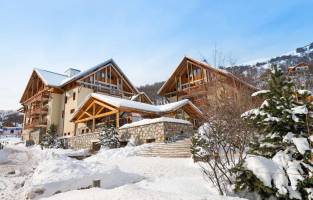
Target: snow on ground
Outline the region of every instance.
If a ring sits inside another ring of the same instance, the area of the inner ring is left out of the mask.
[[[143,157],[135,156],[137,152],[151,145],[149,144],[139,146],[108,150],[102,150],[98,153],[83,160],[78,160],[67,157],[74,154],[83,155],[87,153],[84,151],[80,151],[53,149],[42,149],[38,146],[27,148],[22,144],[16,145],[8,145],[4,148],[9,152],[9,163],[2,164],[0,169],[7,170],[5,173],[0,173],[0,199],[25,199],[27,195],[30,199],[38,199],[43,197],[50,200],[65,199],[102,199],[104,198],[112,200],[117,199],[141,200],[166,199],[174,200],[179,199],[183,200],[234,199],[239,198],[219,196],[217,190],[209,183],[205,181],[198,165],[193,163],[192,158],[173,158]],[[91,185],[94,179],[101,179],[101,188],[96,188],[84,189]],[[15,170],[15,175],[9,175],[9,170]],[[5,151],[0,151],[1,156]]]
[[[9,136],[0,136],[0,143],[7,144],[16,144],[22,142],[21,138],[19,137],[13,136],[7,135]]]
[[[102,189],[95,188],[84,190],[75,190],[68,192],[55,195],[47,199],[51,200],[64,199],[101,199],[104,197],[111,200],[118,199],[140,200],[167,199],[198,200],[213,199],[229,199],[225,197],[219,196],[216,189],[203,179],[202,174],[198,165],[194,164],[191,159],[179,158],[140,157],[134,156],[134,152],[138,151],[143,146],[129,147],[118,149],[100,151],[99,153],[84,160],[83,162],[97,164],[102,166],[109,165],[117,166],[122,171],[126,173],[136,174],[144,178],[142,180],[132,184],[127,184],[123,186],[110,189],[100,188]]]

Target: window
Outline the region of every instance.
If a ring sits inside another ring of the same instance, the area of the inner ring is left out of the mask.
[[[71,114],[74,113],[75,109],[71,109],[70,112]]]
[[[76,98],[76,93],[74,91],[73,96],[73,100],[77,99]]]
[[[68,135],[70,135],[70,132],[68,132]]]
[[[81,133],[84,134],[84,130],[83,128]]]
[[[66,136],[66,133],[64,133],[64,136]]]
[[[64,118],[64,109],[62,112],[62,118]]]
[[[67,96],[65,96],[65,105],[67,102]]]

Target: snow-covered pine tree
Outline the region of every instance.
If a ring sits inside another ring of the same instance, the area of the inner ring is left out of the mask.
[[[296,91],[293,84],[283,73],[277,66],[272,66],[271,77],[268,83],[269,90],[264,90],[254,93],[253,96],[260,96],[265,99],[260,107],[246,112],[241,116],[249,122],[254,124],[258,127],[259,133],[258,137],[253,144],[250,145],[247,158],[234,169],[237,174],[235,191],[239,193],[245,192],[254,193],[263,198],[292,199],[313,199],[313,182],[312,175],[313,171],[312,148],[311,143],[309,139],[312,133],[313,105],[310,96],[310,92],[302,90]]]
[[[64,145],[63,145],[62,141],[57,138],[57,127],[53,124],[51,124],[46,134],[42,137],[40,145],[43,147],[48,148],[63,148]]]
[[[99,137],[100,143],[103,148],[118,148],[120,146],[120,142],[117,136],[118,136],[118,132],[117,132],[115,127],[114,126],[106,125],[108,126],[104,126],[101,131]]]

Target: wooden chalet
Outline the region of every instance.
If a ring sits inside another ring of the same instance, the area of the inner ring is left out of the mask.
[[[24,112],[23,135],[25,139],[36,138],[37,143],[40,139],[40,135],[46,132],[47,129],[53,124],[57,126],[58,132],[64,135],[70,136],[74,134],[74,123],[69,122],[73,114],[85,98],[92,93],[100,93],[127,99],[133,98],[134,101],[142,101],[146,103],[151,103],[151,100],[144,93],[140,93],[134,85],[129,80],[115,62],[111,59],[87,70],[82,72],[76,69],[70,68],[63,74],[53,72],[41,69],[34,69],[29,80],[20,102],[24,108],[20,109]],[[36,132],[36,136],[30,136],[35,132]]]
[[[217,106],[226,99],[236,100],[238,102],[245,98],[250,98],[250,95],[257,90],[257,88],[238,78],[229,72],[215,68],[206,63],[198,61],[189,57],[184,57],[178,66],[172,74],[159,90],[158,95],[165,97],[167,101],[172,102],[178,101],[184,99],[188,99],[203,111],[207,111],[213,107]]]
[[[129,80],[114,61],[111,59],[82,72],[76,69],[71,68],[67,70],[62,74],[40,69],[34,69],[20,102],[23,106],[22,110],[25,114],[23,128],[23,138],[26,140],[33,140],[39,144],[42,135],[46,133],[47,129],[52,125],[56,125],[59,136],[63,138],[69,138],[87,133],[94,133],[98,127],[108,124],[114,124],[116,127],[145,118],[152,118],[164,116],[168,116],[187,119],[189,120],[201,118],[202,112],[188,100],[180,101],[160,106],[152,105],[152,101],[144,92],[140,92]]]

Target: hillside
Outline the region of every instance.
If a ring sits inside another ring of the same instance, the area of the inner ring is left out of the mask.
[[[288,67],[293,66],[302,62],[303,62],[309,65],[309,70],[304,78],[306,79],[306,83],[310,90],[313,90],[313,85],[310,80],[313,76],[313,43],[302,47],[297,48],[291,52],[270,58],[255,62],[250,62],[229,67],[223,68],[231,72],[239,77],[260,88],[264,88],[264,83],[266,79],[266,72],[272,64],[276,64],[280,66],[284,71],[287,71]]]
[[[10,126],[8,127],[16,126],[21,126],[21,125],[23,121],[23,114],[20,113],[16,111],[12,110],[0,110],[0,127],[3,126]]]

